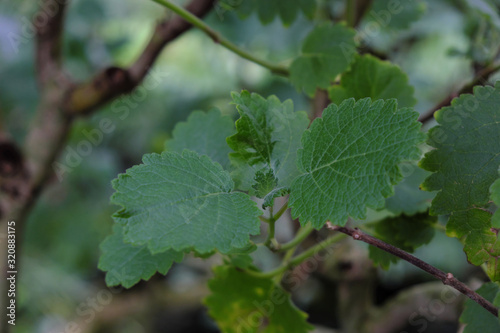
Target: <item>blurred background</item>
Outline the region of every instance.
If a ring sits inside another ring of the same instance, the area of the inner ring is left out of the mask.
[[[167,46],[155,65],[149,78],[154,83],[137,93],[122,97],[87,118],[80,119],[71,134],[68,146],[62,154],[67,154],[103,119],[110,119],[114,129],[103,136],[102,142],[92,146],[92,151],[59,179],[55,177],[30,215],[25,235],[18,298],[18,319],[14,332],[161,332],[178,333],[219,331],[206,312],[201,300],[208,294],[206,282],[210,275],[210,267],[221,261],[217,256],[206,261],[192,257],[174,266],[166,277],[158,275],[127,290],[105,287],[103,273],[97,269],[100,242],[112,231],[112,214],[117,208],[110,205],[111,180],[131,166],[140,163],[143,153],[161,152],[176,123],[184,121],[193,110],[207,110],[215,105],[236,120],[236,110],[230,103],[230,92],[245,89],[266,96],[273,94],[282,99],[292,99],[297,110],[313,111],[312,101],[293,87],[289,81],[239,57],[216,44],[200,31],[192,29]],[[363,40],[363,46],[400,66],[408,75],[418,101],[416,110],[423,113],[471,80],[476,66],[494,56],[500,44],[500,34],[494,19],[485,20],[482,12],[472,10],[462,1],[424,1],[420,17],[405,30],[385,28],[379,33]],[[64,62],[69,74],[83,81],[107,65],[127,66],[138,56],[151,35],[154,24],[167,13],[155,3],[135,0],[73,0],[69,6],[64,37]],[[37,2],[24,0],[4,1],[0,5],[0,124],[19,144],[23,142],[39,100],[34,71],[33,38],[13,43],[8,32],[20,32],[37,10]],[[290,27],[284,27],[278,18],[269,25],[262,25],[255,14],[242,21],[233,10],[213,11],[205,21],[237,45],[263,58],[286,64],[299,53],[301,41],[315,24],[301,15]],[[333,332],[339,321],[336,308],[339,280],[331,275],[328,268],[339,263],[333,259],[307,274],[292,295],[296,304],[310,315],[310,321],[318,327],[318,332]],[[337,250],[352,254],[355,265],[361,265],[360,281],[370,281],[377,304],[381,304],[401,290],[433,279],[404,263],[393,265],[388,271],[372,268],[363,245],[340,244]],[[437,233],[433,241],[417,251],[416,255],[465,281],[484,278],[480,270],[468,265],[458,241]],[[318,16],[342,17],[344,1],[321,0],[318,4]],[[457,332],[456,317],[428,321],[425,332]],[[283,220],[278,223],[278,237],[285,241],[291,236],[292,221]],[[272,254],[259,251],[254,254],[263,268],[272,267],[276,261]],[[409,324],[405,332],[416,332],[422,326]],[[70,323],[75,325],[72,331],[67,329]]]

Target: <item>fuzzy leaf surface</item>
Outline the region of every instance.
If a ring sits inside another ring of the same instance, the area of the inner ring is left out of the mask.
[[[105,282],[109,286],[115,286],[120,284],[126,288],[129,288],[141,280],[147,280],[157,272],[165,275],[171,267],[174,262],[180,262],[183,258],[183,253],[172,250],[170,250],[152,255],[145,245],[141,246],[134,246],[123,241],[123,227],[116,223],[113,228],[113,234],[109,236],[102,242],[100,246],[102,254],[99,260],[98,268],[106,272]]]
[[[314,95],[316,88],[328,88],[338,75],[345,71],[353,60],[356,53],[356,46],[354,41],[355,31],[342,24],[323,24],[316,27],[306,38],[303,43],[301,51],[301,55],[296,58],[291,65],[290,70],[290,79],[297,89],[303,90],[310,96]]]
[[[282,103],[277,97],[271,96],[266,99],[255,93],[251,94],[245,90],[240,93],[233,93],[232,95],[240,116],[236,123],[237,133],[227,139],[227,143],[235,151],[229,155],[234,169],[232,175],[238,189],[243,190],[251,190],[253,185],[261,183],[265,178],[256,179],[256,173],[261,170],[266,169],[272,170],[279,186],[289,186],[299,173],[296,163],[297,150],[301,147],[301,137],[309,123],[306,112],[294,112],[292,100],[287,100]]]
[[[274,199],[280,197],[282,197],[290,193],[290,189],[287,187],[280,187],[276,188],[270,192],[264,197],[264,201],[262,205],[263,208],[269,207],[273,205],[274,203]]]
[[[306,321],[307,315],[295,307],[290,300],[290,295],[279,286],[275,284],[271,278],[261,278],[255,277],[229,266],[220,266],[215,268],[215,277],[209,281],[209,287],[212,293],[205,300],[209,313],[215,320],[223,333],[234,333],[243,332],[254,333],[258,332],[267,333],[305,333],[315,328]]]
[[[414,88],[409,84],[407,75],[397,66],[385,61],[383,61],[371,55],[367,54],[362,56],[357,56],[347,72],[342,75],[340,85],[336,85],[329,88],[329,96],[332,102],[338,105],[345,99],[352,98],[359,99],[369,97],[373,100],[396,98],[398,102],[398,107],[413,107],[416,103],[414,96]]]
[[[496,268],[500,255],[500,242],[496,233],[491,231],[491,214],[486,208],[490,199],[489,188],[498,177],[498,169],[500,162],[500,83],[494,87],[475,87],[474,95],[466,94],[453,100],[451,106],[442,108],[434,114],[439,125],[430,130],[428,144],[436,148],[425,155],[419,166],[434,173],[428,177],[422,185],[423,189],[430,191],[439,191],[432,203],[430,213],[434,215],[450,215],[446,230],[449,236],[462,239],[469,262],[476,265],[488,263],[491,279],[496,280],[500,279],[500,267]]]
[[[256,183],[252,186],[254,190],[254,194],[259,198],[265,198],[267,194],[274,190],[277,186],[278,181],[277,180],[272,169],[263,170],[257,171],[254,178]]]
[[[223,168],[227,170],[230,164],[229,155],[231,151],[226,142],[226,138],[235,133],[234,122],[230,117],[222,115],[218,109],[214,108],[207,112],[195,111],[191,113],[186,122],[177,123],[172,133],[173,138],[166,141],[165,146],[166,150],[181,153],[185,149],[194,151],[201,155],[206,155],[216,162],[222,165]]]
[[[500,332],[500,320],[494,316],[475,302],[466,297],[464,310],[460,318],[461,323],[467,324],[463,333],[495,333]],[[477,290],[477,293],[489,301],[493,303],[500,293],[500,288],[497,284],[490,282],[491,283],[486,283]],[[494,304],[497,306],[500,304]]]
[[[299,217],[302,225],[310,221],[315,228],[321,228],[327,221],[344,226],[349,216],[357,219],[365,219],[367,207],[377,209],[384,206],[385,198],[393,195],[393,187],[402,177],[398,167],[401,162],[419,158],[421,153],[418,146],[426,137],[420,130],[421,125],[417,121],[418,114],[409,108],[398,109],[396,100],[372,102],[367,98],[356,102],[352,99],[347,100],[338,106],[332,104],[324,110],[322,118],[317,118],[303,136],[302,141],[303,148],[299,152],[299,167],[304,173],[292,183],[289,203],[294,218]]]
[[[133,167],[113,181],[113,186],[116,191],[112,197],[112,203],[124,207],[113,216],[116,221],[124,226],[124,241],[136,245],[146,244],[153,254],[170,249],[181,251],[192,249],[202,254],[216,249],[224,253],[234,248],[242,248],[248,245],[249,235],[258,234],[260,223],[258,217],[262,213],[247,194],[239,192],[232,192],[234,185],[229,173],[223,170],[219,164],[212,161],[206,156],[202,156],[185,149],[182,154],[171,152],[165,152],[161,154],[148,154],[143,157],[143,163]]]

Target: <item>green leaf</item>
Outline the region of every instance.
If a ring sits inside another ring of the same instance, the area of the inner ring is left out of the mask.
[[[232,248],[230,251],[226,252],[226,254],[231,255],[249,254],[257,250],[257,245],[252,242],[248,242],[244,247],[238,248]]]
[[[321,228],[327,220],[335,224],[345,225],[348,216],[363,220],[366,216],[366,207],[377,209],[384,206],[384,198],[393,195],[392,186],[402,179],[398,166],[401,162],[420,158],[420,152],[418,146],[426,137],[420,130],[421,125],[416,121],[419,114],[407,108],[397,110],[397,102],[393,100],[373,102],[368,98],[356,102],[352,99],[346,100],[339,106],[332,104],[324,110],[323,117],[315,120],[310,129],[305,132],[302,139],[303,149],[299,150],[298,165],[304,173],[293,182],[289,201],[294,219],[299,217],[302,225],[310,221],[315,228]]]
[[[280,187],[276,188],[267,194],[264,198],[264,203],[263,201],[262,207],[265,209],[267,207],[273,206],[275,198],[282,197],[290,193],[290,188],[286,187]]]
[[[240,16],[244,18],[249,16],[253,11],[257,11],[259,19],[263,24],[269,24],[274,20],[276,16],[279,16],[284,25],[288,26],[295,21],[299,12],[303,12],[308,18],[312,19],[315,13],[316,7],[316,0],[241,0],[238,9]]]
[[[269,193],[277,187],[278,181],[274,174],[273,169],[263,169],[258,171],[255,175],[255,184],[251,186],[253,187],[255,196],[259,198],[263,198]]]
[[[166,150],[180,153],[185,149],[194,151],[201,155],[206,155],[216,162],[222,165],[223,169],[228,169],[230,164],[228,155],[231,151],[226,142],[226,138],[234,134],[235,132],[233,120],[227,116],[222,116],[220,112],[217,108],[213,108],[209,112],[195,111],[191,113],[186,122],[178,123],[174,129],[172,134],[173,138],[166,141],[165,146]]]
[[[356,56],[355,60],[348,71],[342,75],[340,85],[333,86],[329,88],[329,96],[332,102],[338,105],[345,99],[352,98],[359,99],[369,97],[373,100],[382,99],[396,98],[398,102],[398,107],[413,107],[416,103],[414,96],[414,89],[408,82],[408,76],[397,66],[368,54],[361,56]]]
[[[420,19],[426,10],[426,5],[424,1],[420,0],[386,1],[388,0],[374,0],[372,7],[367,11],[363,20],[365,24],[369,24],[371,22],[378,24],[378,28],[395,29],[405,29],[410,27],[412,23]]]
[[[229,155],[234,168],[232,175],[238,189],[246,191],[250,190],[256,182],[256,172],[266,168],[272,169],[278,181],[278,186],[289,186],[293,180],[299,173],[296,163],[296,154],[301,145],[300,139],[309,122],[306,112],[293,112],[293,104],[291,99],[281,103],[276,96],[271,96],[266,99],[257,94],[251,94],[247,91],[242,91],[241,94],[233,93],[232,96],[241,118],[236,121],[237,133],[227,139],[227,143],[235,151]]]
[[[356,46],[354,41],[355,31],[342,24],[323,24],[316,27],[306,38],[302,46],[302,54],[293,61],[290,68],[290,80],[299,90],[303,90],[311,96],[315,94],[316,88],[328,88],[338,75],[345,71],[353,60],[356,53]]]
[[[425,213],[412,216],[401,215],[401,216],[387,218],[379,222],[369,224],[368,226],[373,228],[375,236],[382,240],[403,250],[412,253],[419,247],[430,242],[434,236],[435,232],[434,225],[437,221],[437,217],[432,217]],[[392,255],[376,247],[370,246],[369,251],[370,258],[377,264],[381,265],[384,269],[388,269],[390,264],[397,262],[399,258]]]
[[[105,281],[108,286],[115,286],[121,284],[126,288],[130,288],[142,279],[147,280],[154,274],[158,272],[164,275],[168,272],[174,261],[179,263],[183,258],[183,253],[172,250],[168,250],[154,255],[150,253],[146,246],[134,246],[123,241],[123,237],[122,226],[116,224],[113,228],[113,234],[109,236],[102,242],[100,246],[102,254],[99,260],[98,268],[106,272],[106,276]]]
[[[430,173],[430,172],[423,170],[413,163],[406,162],[399,166],[408,173],[401,183],[397,184],[394,188],[394,195],[386,199],[385,208],[394,214],[398,215],[403,213],[407,215],[413,215],[417,213],[426,211],[430,206],[432,200],[435,196],[435,192],[428,192],[420,189],[420,185]]]
[[[181,251],[192,249],[203,254],[216,249],[224,253],[234,248],[241,248],[248,245],[249,235],[258,234],[260,225],[258,217],[261,212],[247,194],[232,191],[234,185],[228,172],[223,170],[220,165],[212,161],[206,156],[201,156],[185,149],[182,154],[171,152],[165,152],[161,154],[148,154],[143,157],[143,164],[133,167],[113,181],[113,186],[116,191],[112,197],[112,202],[124,208],[113,215],[114,219],[124,226],[124,242],[140,245],[147,244],[151,253],[158,253],[170,249]]]
[[[473,95],[467,94],[453,100],[451,106],[443,108],[434,114],[439,125],[430,130],[428,144],[436,148],[426,154],[420,165],[423,168],[434,173],[422,183],[422,188],[429,191],[438,191],[430,209],[431,215],[451,215],[447,224],[447,235],[460,238],[464,241],[464,249],[470,262],[477,265],[487,262],[491,270],[497,272],[489,278],[500,279],[500,268],[495,268],[500,255],[500,243],[496,234],[491,231],[491,213],[486,210],[490,199],[489,188],[498,177],[498,168],[500,164],[500,83],[494,87],[475,87]]]
[[[215,277],[208,283],[212,293],[205,300],[209,313],[215,320],[223,333],[236,333],[240,332],[253,333],[257,332],[264,333],[305,333],[315,328],[306,321],[307,315],[292,304],[289,294],[273,282],[271,278],[258,278],[237,270],[236,268],[227,266],[219,266],[214,269]]]
[[[233,265],[239,268],[246,269],[250,268],[257,269],[253,264],[253,260],[250,254],[257,250],[257,246],[252,242],[243,248],[235,248],[228,252],[228,260],[225,259],[225,263],[228,264]]]
[[[253,269],[255,268],[253,264],[253,259],[250,255],[246,254],[237,254],[235,255],[231,255],[228,260],[224,260],[225,264],[231,265],[241,269],[249,269],[249,268]]]
[[[490,313],[471,299],[467,298],[465,302],[465,307],[460,319],[461,323],[467,324],[463,333],[496,333],[500,332],[500,323],[499,319]],[[500,292],[500,288],[497,284],[489,282],[491,283],[485,283],[482,287],[477,290],[477,293],[492,303]]]
[[[492,224],[492,227],[496,228],[500,228],[500,178],[499,178],[491,185],[490,189],[491,195],[491,199],[495,205],[496,205],[497,209],[491,220]],[[500,168],[499,170],[499,175],[500,173]]]

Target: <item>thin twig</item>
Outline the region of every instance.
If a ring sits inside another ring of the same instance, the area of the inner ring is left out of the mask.
[[[32,22],[36,29],[36,38],[35,57],[37,78],[41,87],[49,81],[53,80],[61,76],[62,38],[62,33],[65,14],[68,1],[56,2],[49,0],[42,0],[40,3],[40,17],[48,16],[47,22]],[[48,15],[45,13],[53,13],[53,15]]]
[[[337,234],[335,236],[329,237],[316,245],[309,248],[300,254],[296,256],[289,260],[282,262],[282,264],[276,268],[270,271],[265,272],[261,272],[252,270],[244,270],[249,274],[258,277],[264,278],[268,278],[273,277],[291,268],[296,266],[311,257],[317,254],[332,244],[337,242],[344,238],[346,235]],[[288,250],[289,251],[293,254],[295,247],[299,245],[297,244]]]
[[[264,243],[265,246],[270,248],[274,248],[275,234],[275,224],[277,219],[274,217],[273,210],[273,206],[270,206],[269,209],[270,214],[269,219],[268,235],[266,240]]]
[[[455,92],[449,95],[428,111],[421,114],[418,120],[423,123],[425,123],[430,120],[433,119],[434,113],[442,108],[450,105],[453,99],[463,94],[472,93],[474,86],[478,85],[486,81],[489,77],[500,69],[500,64],[496,65],[490,66],[480,70],[473,80],[465,85],[457,92]]]
[[[218,43],[239,56],[262,66],[268,69],[273,73],[285,76],[290,75],[287,68],[256,57],[234,44],[217,32],[204,22],[181,7],[170,1],[166,0],[152,0],[155,2],[173,11],[187,21],[195,26],[206,34],[217,43]]]
[[[404,260],[432,275],[443,282],[443,284],[448,285],[452,287],[471,299],[496,317],[498,317],[498,309],[490,302],[478,294],[463,283],[454,277],[452,273],[446,273],[412,255],[402,250],[365,233],[356,228],[342,227],[333,225],[329,222],[327,222],[327,227],[332,230],[338,231],[344,234],[351,236],[354,240],[358,240],[367,243]]]
[[[177,16],[161,22],[156,26],[155,31],[150,40],[138,58],[129,68],[109,67],[96,74],[93,78],[88,81],[76,85],[68,92],[64,106],[68,114],[75,115],[81,115],[88,114],[110,101],[119,96],[130,92],[139,85],[149,72],[152,66],[163,49],[169,43],[191,28],[192,24]],[[217,0],[193,0],[187,5],[185,10],[190,13],[195,17],[204,17],[213,7]]]

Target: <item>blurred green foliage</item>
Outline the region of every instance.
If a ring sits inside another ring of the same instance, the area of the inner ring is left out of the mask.
[[[276,76],[220,47],[200,32],[192,30],[167,46],[152,70],[152,88],[140,90],[111,103],[90,117],[79,120],[60,159],[64,161],[70,149],[76,149],[81,141],[89,141],[88,133],[97,128],[103,119],[109,119],[114,128],[110,133],[103,133],[100,142],[92,146],[91,152],[59,180],[55,177],[32,213],[27,226],[22,255],[23,272],[20,288],[20,324],[14,332],[54,332],[65,321],[80,318],[75,311],[86,299],[104,288],[103,273],[97,270],[98,245],[111,231],[111,214],[117,209],[109,204],[112,179],[132,165],[139,163],[143,153],[162,151],[166,140],[177,122],[186,120],[192,110],[207,110],[215,106],[225,114],[236,118],[236,111],[231,102],[230,92],[245,89],[267,96],[273,94],[283,100],[292,98],[296,110],[312,111],[309,99],[295,90],[287,80]],[[371,17],[364,18],[358,30],[364,37],[361,48],[368,47],[382,54],[408,74],[410,83],[415,88],[416,110],[422,113],[472,78],[474,64],[491,62],[500,43],[498,17],[471,5],[474,1],[425,1],[427,10],[405,30],[381,29],[375,34],[363,33]],[[100,69],[111,64],[126,66],[134,61],[152,33],[155,22],[167,13],[152,2],[129,0],[75,0],[70,3],[64,37],[64,64],[74,79],[86,80]],[[35,13],[37,2],[22,0],[0,3],[0,126],[9,132],[17,142],[22,143],[29,128],[39,97],[34,72],[33,38],[26,38],[16,44],[9,39],[10,33],[20,34]],[[206,20],[214,28],[238,45],[263,58],[287,64],[299,54],[300,43],[311,30],[314,24],[300,13],[294,23],[285,28],[277,16],[270,24],[263,26],[255,13],[242,21],[234,10],[213,11]],[[436,237],[430,245],[419,250],[418,255],[434,264],[449,266],[454,260],[436,258],[436,253],[461,254],[461,245],[453,240]],[[320,0],[317,9],[317,20],[327,17],[339,18],[343,9],[341,1]],[[419,274],[402,263],[383,275],[386,282],[397,274],[403,276]],[[465,265],[451,269],[462,274],[467,269]],[[118,325],[108,331],[124,329]]]

